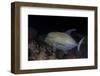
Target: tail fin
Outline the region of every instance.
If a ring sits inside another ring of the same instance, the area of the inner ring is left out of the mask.
[[[77,47],[78,53],[80,51],[80,47],[82,43],[85,38],[84,36],[79,42]]]

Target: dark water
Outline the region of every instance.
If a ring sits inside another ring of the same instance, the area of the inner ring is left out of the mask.
[[[38,30],[39,33],[47,33],[53,31],[60,31],[65,32],[66,30],[75,28],[76,29],[81,33],[83,34],[87,34],[87,32],[88,18],[86,17],[70,17],[56,16],[48,16],[34,15],[29,15],[28,18],[29,24],[28,22],[29,27],[36,28],[34,29]]]

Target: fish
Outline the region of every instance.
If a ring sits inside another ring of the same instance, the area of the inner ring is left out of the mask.
[[[66,55],[69,51],[70,50],[74,48],[77,47],[76,53],[77,52],[81,51],[80,50],[80,46],[82,43],[84,39],[84,37],[77,43],[74,38],[71,37],[71,33],[74,31],[76,31],[76,29],[71,29],[65,32],[49,32],[45,39],[45,42],[51,46],[53,47],[53,49],[54,53],[57,49],[62,50]]]

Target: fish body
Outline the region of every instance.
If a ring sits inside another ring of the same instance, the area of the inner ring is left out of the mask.
[[[61,32],[52,32],[48,33],[48,34],[46,38],[45,37],[45,42],[49,44],[51,46],[56,50],[57,49],[61,50],[65,53],[66,53],[71,49],[77,46],[78,45],[74,39],[68,34]]]

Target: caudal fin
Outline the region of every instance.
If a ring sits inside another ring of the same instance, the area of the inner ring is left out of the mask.
[[[80,51],[80,47],[83,42],[85,38],[84,36],[79,42],[77,47],[78,53]]]

